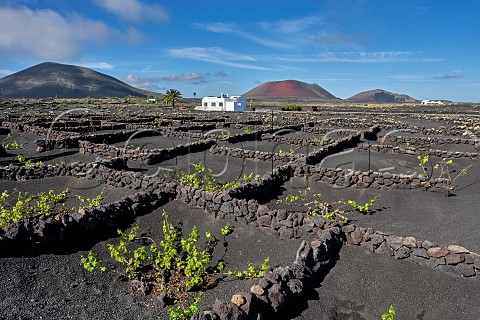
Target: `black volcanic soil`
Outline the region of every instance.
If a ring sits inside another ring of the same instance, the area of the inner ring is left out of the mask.
[[[118,274],[97,272],[89,273],[80,265],[80,258],[90,250],[99,254],[102,260],[108,261],[109,254],[106,248],[106,243],[118,243],[119,237],[101,241],[86,238],[83,242],[65,244],[54,249],[52,253],[42,254],[31,253],[26,257],[4,257],[0,259],[0,284],[3,289],[0,293],[0,320],[26,319],[167,319],[166,310],[154,307],[154,297],[132,291],[127,283],[119,279]],[[280,241],[275,237],[260,233],[254,229],[243,226],[235,222],[228,221],[236,229],[227,239],[229,248],[225,251],[220,244],[214,254],[214,261],[222,256],[228,268],[237,271],[246,270],[249,261],[258,267],[265,257],[270,257],[270,266],[292,264],[299,241]],[[193,208],[179,202],[173,201],[154,211],[138,218],[134,223],[140,225],[140,232],[145,232],[156,241],[161,240],[162,208],[168,213],[172,222],[177,226],[181,225],[186,236],[195,224],[203,238],[206,231],[211,231],[214,236],[221,237],[220,229],[228,222],[208,217],[202,210]],[[230,277],[214,288],[205,292],[201,304],[204,307],[211,305],[217,298],[226,299],[236,292],[249,290],[252,280],[238,280],[234,277]]]
[[[408,261],[401,261],[379,254],[370,254],[357,247],[344,247],[340,252],[340,258],[321,284],[318,284],[316,289],[311,291],[306,305],[299,305],[297,312],[290,312],[285,315],[285,319],[348,320],[360,320],[381,319],[381,315],[386,312],[390,305],[394,305],[398,316],[394,319],[403,320],[478,319],[478,293],[480,289],[480,281],[461,278],[454,278],[421,266],[416,265]]]
[[[479,301],[480,279],[453,278],[443,273],[405,261],[399,261],[387,256],[365,253],[361,248],[344,246],[340,252],[339,260],[321,282],[312,282],[314,288],[276,319],[364,320],[379,319],[391,303],[396,306],[398,319],[418,320],[449,319],[476,319],[480,313]],[[165,310],[153,308],[153,297],[134,292],[114,273],[87,273],[80,264],[80,257],[90,250],[99,253],[103,259],[108,259],[107,243],[116,243],[120,238],[106,234],[94,236],[86,235],[80,240],[46,248],[41,252],[22,248],[22,254],[0,257],[0,320],[27,319],[168,319]],[[457,244],[480,253],[478,237],[479,224],[477,199],[480,192],[478,160],[454,160],[459,166],[474,162],[469,174],[461,182],[454,197],[447,198],[443,193],[407,190],[382,191],[352,187],[337,189],[322,183],[309,183],[295,178],[272,190],[268,204],[273,208],[277,206],[276,199],[310,186],[313,192],[323,193],[325,201],[333,202],[340,199],[354,199],[361,203],[379,195],[372,214],[362,215],[354,211],[347,214],[357,225],[374,228],[382,231],[434,241],[441,245]],[[161,210],[165,209],[175,224],[182,225],[186,233],[196,224],[202,236],[207,229],[215,234],[228,222],[236,227],[230,238],[225,258],[232,270],[244,270],[249,262],[259,265],[266,256],[270,256],[272,266],[278,264],[291,265],[300,241],[281,241],[256,229],[244,227],[232,221],[216,220],[197,208],[193,208],[177,201],[171,201],[153,212],[145,212],[131,225],[139,223],[141,230],[158,241],[161,237]],[[104,186],[82,179],[61,177],[21,182],[0,181],[0,185],[7,189],[17,188],[36,192],[51,188],[60,191],[66,186],[85,196],[95,196]],[[154,166],[146,166],[129,160],[129,170],[147,174],[154,173],[158,166],[170,166],[177,169],[177,174],[190,168],[189,162],[205,161],[216,173],[222,170],[227,159],[212,155],[207,151],[192,154]],[[217,298],[228,301],[234,292],[249,290],[253,281],[230,279],[205,292],[201,307],[208,306]],[[418,168],[418,161],[415,156],[371,154],[370,164],[374,170],[394,165],[400,173]],[[261,174],[271,171],[271,163],[247,161],[229,158],[227,169],[220,178],[227,181],[249,172]],[[346,162],[354,163],[357,170],[368,170],[368,153],[356,152],[330,158],[324,164],[329,167],[344,166]],[[92,157],[81,155],[75,149],[53,151],[51,163],[76,160],[93,161]],[[107,188],[107,201],[114,201],[132,190]],[[242,147],[267,151],[273,146],[266,142],[248,142]],[[18,153],[34,156],[33,144],[0,160],[7,162]],[[422,107],[417,110],[408,108],[409,112],[432,112],[432,108]],[[438,111],[456,113],[456,108],[443,108]],[[421,125],[422,121],[414,118],[410,123]],[[171,146],[170,141],[162,141],[158,145]],[[157,141],[145,139],[142,143],[152,144]],[[223,250],[215,252],[215,257],[223,256]],[[350,114],[335,115],[339,117],[352,117]],[[478,115],[478,110],[464,109]],[[456,146],[445,146],[453,150]],[[173,144],[181,143],[180,139]]]

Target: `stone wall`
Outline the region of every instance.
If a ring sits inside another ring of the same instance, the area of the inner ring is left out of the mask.
[[[235,148],[224,146],[213,145],[209,150],[212,154],[216,154],[224,156],[229,156],[235,158],[239,158],[255,160],[260,161],[268,161],[279,162],[285,164],[296,159],[299,155],[294,155],[287,153],[281,154],[277,153],[265,152],[240,148]]]
[[[214,144],[214,140],[206,139],[208,140],[203,140],[175,146],[171,148],[157,149],[142,149],[138,150],[121,148],[114,146],[103,144],[97,144],[86,141],[79,141],[79,152],[85,154],[99,155],[106,158],[122,157],[151,165],[159,163],[173,158],[191,153],[199,152],[207,150]]]
[[[220,218],[234,219],[285,239],[304,237],[308,233],[314,234],[317,238],[311,242],[303,241],[298,250],[292,266],[277,266],[267,271],[262,279],[257,280],[248,292],[239,292],[233,295],[230,302],[216,301],[212,306],[197,313],[191,319],[257,319],[261,317],[273,318],[293,302],[298,303],[297,299],[302,292],[313,283],[315,277],[327,273],[336,259],[343,243],[359,246],[371,252],[388,255],[398,259],[404,259],[420,265],[429,267],[455,277],[477,278],[480,274],[480,255],[456,245],[443,247],[427,240],[418,240],[412,237],[402,237],[368,228],[358,227],[353,224],[345,224],[327,221],[321,216],[307,217],[306,213],[281,210],[269,210],[267,206],[258,204],[255,200],[230,199],[224,195],[218,198],[219,211],[214,213]]]
[[[227,303],[218,299],[210,308],[199,311],[191,318],[192,320],[225,319],[233,320],[248,319],[274,319],[281,316],[281,312],[293,303],[298,303],[298,299],[307,300],[307,296],[302,294],[308,288],[312,288],[319,277],[328,273],[337,259],[343,241],[340,228],[334,227],[323,231],[320,237],[310,242],[303,241],[297,251],[293,264],[289,266],[277,266],[267,271],[262,278],[256,280],[248,292],[236,292]]]
[[[178,185],[177,190],[178,197],[183,201],[194,206],[198,206],[202,207],[208,211],[208,208],[212,208],[217,211],[220,207],[216,205],[223,202],[232,200],[232,198],[243,199],[241,198],[256,199],[270,194],[272,190],[290,179],[292,175],[292,167],[289,165],[284,165],[275,168],[271,173],[265,174],[257,180],[253,180],[239,185],[237,187],[222,191],[210,192],[188,186]]]
[[[385,152],[391,154],[395,154],[418,155],[425,156],[425,155],[438,157],[441,158],[463,158],[474,159],[478,158],[479,154],[475,152],[456,152],[441,150],[433,150],[428,148],[422,147],[412,148],[414,147],[409,147],[405,148],[397,146],[380,144],[360,144],[357,148],[358,151],[366,151],[370,150],[376,152]]]
[[[126,141],[134,134],[136,138],[160,135],[162,134],[158,131],[145,131],[140,133],[136,130],[128,130],[124,131],[107,133],[102,133],[86,135],[77,135],[73,136],[68,134],[63,135],[57,131],[55,139],[37,139],[35,142],[40,152],[53,149],[72,148],[79,148],[79,141],[89,141],[95,143],[107,143],[111,144]]]
[[[451,245],[443,247],[427,240],[418,240],[413,237],[402,237],[387,233],[376,231],[372,228],[363,228],[350,224],[342,227],[342,231],[345,235],[347,244],[360,246],[369,251],[388,255],[398,259],[405,259],[420,265],[435,269],[446,273],[455,277],[480,277],[480,255],[472,252],[458,245]]]
[[[144,176],[137,172],[119,171],[94,163],[87,164],[79,162],[64,164],[53,167],[45,166],[33,166],[29,168],[16,168],[6,167],[0,168],[0,179],[19,181],[66,175],[75,177],[92,179],[100,183],[117,188],[127,188],[137,191],[133,194],[118,201],[102,205],[89,209],[81,209],[50,217],[42,216],[20,220],[0,229],[0,248],[2,252],[22,243],[32,244],[36,242],[40,243],[61,241],[79,236],[85,231],[104,230],[104,228],[110,228],[114,230],[137,215],[146,213],[176,196],[176,184],[157,177]]]
[[[370,126],[371,122],[363,121],[356,118],[332,118],[330,119],[321,119],[315,122],[315,127],[309,127],[309,129],[303,129],[307,132],[318,132],[315,130],[319,129],[322,130],[329,127],[334,128],[348,128],[361,130],[365,130]],[[333,129],[328,129],[331,130]]]
[[[359,142],[363,139],[371,140],[376,138],[376,136],[381,129],[378,127],[370,127],[369,129],[354,135],[351,135],[335,141],[335,143],[330,144],[323,147],[318,150],[313,151],[309,153],[306,157],[304,162],[311,165],[319,163],[319,162],[329,155],[337,153],[349,148],[353,148],[357,146]]]
[[[378,136],[378,142],[385,143],[408,144],[418,147],[429,147],[433,145],[450,144],[466,144],[475,145],[479,144],[479,141],[475,141],[475,139],[454,138],[442,137],[415,137],[392,135],[387,136]]]
[[[0,254],[4,254],[11,250],[17,251],[30,245],[53,244],[60,242],[58,241],[74,240],[78,238],[84,238],[86,234],[97,233],[95,232],[104,233],[108,230],[113,231],[129,222],[133,220],[136,215],[144,214],[164,203],[172,196],[165,192],[138,192],[114,202],[105,204],[89,209],[80,209],[53,216],[41,216],[20,220],[10,224],[4,228],[0,228]]]
[[[317,141],[310,138],[298,137],[294,137],[278,135],[262,135],[262,141],[271,141],[289,144],[290,145],[294,145],[303,147],[304,146],[323,146],[327,144],[331,143],[334,141],[330,138],[326,137],[322,137],[322,139]]]
[[[34,179],[40,179],[58,176],[71,176],[79,178],[83,177],[96,180],[97,182],[118,188],[127,188],[147,192],[167,192],[175,195],[176,182],[168,182],[161,178],[150,176],[145,176],[139,172],[123,171],[113,169],[98,163],[91,163],[73,162],[68,164],[61,164],[54,166],[43,165],[37,166],[20,167],[14,166],[0,167],[0,180],[19,181],[24,181]]]
[[[454,276],[472,277],[480,274],[480,256],[461,247],[453,245],[446,247],[441,247],[427,240],[419,241],[412,237],[401,237],[391,234],[376,231],[372,228],[364,228],[325,219],[321,215],[311,216],[306,212],[293,212],[281,209],[271,210],[267,205],[259,204],[257,200],[253,199],[246,194],[241,194],[244,198],[235,198],[226,192],[211,193],[199,190],[177,186],[177,198],[190,205],[203,208],[207,212],[218,218],[238,221],[243,224],[257,228],[269,234],[277,236],[284,240],[304,237],[309,234],[321,239],[326,230],[339,229],[338,233],[348,244],[361,246],[372,252],[386,254],[399,259],[408,259],[420,265],[425,265]]]
[[[268,126],[258,127],[255,131],[247,133],[241,133],[229,136],[225,140],[226,142],[233,143],[247,141],[262,140],[262,135],[268,134],[272,134],[278,131],[283,130],[291,130],[298,131],[303,127],[300,125],[285,125],[283,126],[276,126],[272,128]]]
[[[162,136],[171,137],[181,138],[196,139],[205,139],[206,137],[204,132],[200,132],[180,131],[176,132],[174,131],[162,130]]]
[[[360,140],[360,135],[352,135],[336,141],[336,143],[325,146],[317,150],[310,152],[305,158],[304,162],[311,165],[316,164],[322,161],[326,157],[333,154],[343,151],[346,149],[356,147]]]
[[[0,180],[17,181],[22,181],[34,179],[38,179],[57,176],[62,176],[66,175],[69,169],[68,165],[64,164],[61,164],[53,166],[43,165],[39,166],[35,165],[36,166],[10,166],[0,167]]]
[[[121,171],[108,168],[104,166],[93,163],[87,164],[78,162],[70,164],[71,167],[67,174],[76,177],[84,177],[117,188],[126,188],[146,192],[176,194],[176,183],[167,181],[165,179],[154,176],[145,176],[139,172],[125,171]]]
[[[374,188],[382,190],[409,189],[440,190],[447,190],[447,179],[429,179],[417,176],[400,174],[395,174],[387,172],[379,172],[371,171],[365,172],[349,169],[333,168],[329,168],[304,165],[294,167],[294,175],[300,177],[305,177],[314,181],[320,181],[329,184],[345,187],[349,187],[353,186],[365,188]]]

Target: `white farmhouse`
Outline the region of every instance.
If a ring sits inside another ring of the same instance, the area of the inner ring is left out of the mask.
[[[426,100],[422,100],[421,103],[423,105],[442,105],[443,103],[442,101]]]
[[[247,103],[245,98],[241,96],[231,96],[222,93],[220,96],[207,96],[202,99],[202,105],[195,107],[196,110],[209,111],[221,111],[242,112],[246,111],[247,107]]]

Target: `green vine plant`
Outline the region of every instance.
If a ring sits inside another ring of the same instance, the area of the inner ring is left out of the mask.
[[[100,264],[100,260],[98,255],[91,252],[89,252],[86,257],[81,256],[81,262],[83,266],[87,271],[92,272],[98,267],[103,272],[105,272],[107,268],[105,266],[101,266]]]
[[[289,154],[290,155],[294,155],[295,153],[294,149],[292,148],[290,148],[290,150],[288,152],[281,149],[280,148],[278,152],[279,154],[280,155],[285,155]]]
[[[381,319],[384,320],[395,320],[396,316],[396,311],[393,305],[390,305],[388,310],[383,314],[382,313]]]
[[[17,157],[19,163],[22,164],[22,167],[33,166],[38,166],[43,164],[43,162],[42,161],[38,161],[36,162],[31,159],[27,159],[22,155],[18,154]]]
[[[297,195],[287,194],[285,198],[283,199],[279,199],[278,198],[277,203],[289,203],[291,204],[297,202],[299,199],[300,198],[299,195]]]
[[[140,146],[136,146],[136,147],[133,145],[129,145],[128,144],[127,149],[131,150],[140,151],[141,149],[141,147]]]
[[[17,201],[12,205],[8,206],[7,201],[10,195],[6,189],[0,196],[0,226],[2,227],[20,220],[42,215],[50,216],[58,212],[56,205],[65,201],[69,191],[67,189],[57,194],[52,189],[47,192],[42,192],[36,195],[31,195],[27,192],[21,192],[15,189],[14,191],[17,195]]]
[[[379,196],[378,195],[371,199],[367,202],[362,205],[358,204],[356,201],[352,200],[347,200],[347,202],[352,208],[361,213],[366,214],[370,212],[371,212],[371,208],[375,203],[377,199]]]
[[[222,227],[221,231],[222,235],[227,236],[234,232],[234,227],[233,227],[228,223],[223,227]]]
[[[88,209],[99,206],[103,200],[105,195],[105,188],[103,188],[101,192],[96,197],[92,198],[85,197],[78,195],[76,195],[77,199],[79,200],[81,204],[78,209]]]
[[[234,274],[239,278],[261,278],[266,274],[264,273],[270,269],[269,262],[269,257],[266,257],[261,265],[257,267],[254,266],[253,263],[249,262],[247,270],[234,272],[233,270],[230,270],[226,273],[229,275],[234,275]]]
[[[53,163],[53,164],[51,163],[47,164],[47,167],[53,168],[65,165],[65,162],[61,161],[60,163]]]
[[[65,203],[68,197],[70,191],[68,188],[58,193],[53,190],[45,191],[34,195],[16,190],[12,193],[16,195],[16,201],[9,204],[7,201],[10,197],[9,191],[5,190],[0,194],[0,227],[3,227],[20,220],[41,216],[55,216],[55,218],[59,217],[67,212],[77,210],[76,208],[68,208]],[[100,205],[104,195],[100,195],[87,205],[91,207]]]
[[[122,239],[116,244],[107,244],[110,256],[118,266],[115,271],[130,279],[135,279],[152,286],[152,293],[166,292],[167,297],[178,302],[183,302],[187,300],[189,292],[196,288],[203,288],[207,286],[212,274],[217,272],[217,266],[210,267],[213,250],[202,249],[199,245],[200,235],[197,228],[193,227],[187,237],[182,237],[178,229],[169,220],[168,214],[163,210],[163,222],[162,227],[163,239],[158,243],[148,237],[140,237],[138,233],[140,227],[136,226],[127,233],[117,230]],[[92,255],[90,253],[80,261],[85,269],[92,272],[97,268],[101,268],[103,264],[97,260],[87,258]],[[140,245],[135,245],[146,241],[150,242],[150,246]],[[211,233],[206,234],[207,239],[212,237]]]
[[[194,226],[186,238],[182,236],[180,230],[170,222],[168,214],[163,210],[163,222],[162,227],[163,237],[161,241],[157,243],[151,238],[139,234],[139,227],[135,226],[129,232],[117,231],[121,238],[117,244],[106,244],[113,262],[114,266],[107,268],[107,264],[102,261],[97,254],[90,251],[86,256],[82,256],[80,260],[81,265],[89,272],[93,272],[98,269],[102,272],[109,270],[129,279],[141,281],[144,285],[148,285],[152,294],[166,293],[167,301],[174,301],[174,305],[167,310],[171,319],[188,319],[198,311],[198,304],[201,299],[201,295],[196,296],[191,304],[187,303],[192,298],[192,291],[206,289],[210,285],[215,274],[222,276],[218,280],[222,279],[227,275],[234,275],[234,272],[222,273],[226,266],[224,261],[219,261],[215,264],[212,263],[213,248],[207,248],[215,237],[209,230],[205,234],[207,241],[205,250],[199,246],[200,235],[198,229]],[[238,272],[235,275],[240,278],[258,278],[263,277],[266,271],[270,269],[268,256],[261,265],[255,266],[249,262],[247,270]],[[228,224],[221,229],[221,233],[226,237],[233,232],[233,228]]]
[[[473,166],[473,164],[467,166],[461,169],[456,175],[452,175],[452,172],[454,172],[451,167],[453,164],[453,160],[444,158],[438,163],[434,165],[431,165],[431,169],[429,173],[427,166],[430,160],[428,155],[422,156],[416,156],[420,161],[419,165],[422,169],[422,173],[418,175],[421,177],[425,177],[430,180],[434,174],[434,170],[439,171],[437,179],[445,179],[447,183],[447,196],[450,196],[452,191],[457,187],[456,181],[461,177],[467,175],[469,168]],[[424,182],[424,186],[429,187],[430,185],[430,181]]]
[[[311,141],[313,143],[317,143],[322,142],[323,145],[325,141],[328,140],[328,136],[322,135],[324,136],[317,137],[319,136],[312,136]]]
[[[193,173],[189,174],[183,171],[181,172],[180,179],[180,183],[185,186],[193,187],[197,189],[201,189],[205,191],[213,192],[221,190],[222,191],[232,188],[234,188],[243,183],[249,182],[253,180],[257,180],[261,177],[258,175],[253,176],[253,172],[248,175],[244,174],[243,177],[235,179],[234,181],[224,183],[215,177],[211,175],[212,173],[210,168],[207,169],[202,162],[196,163],[198,164],[192,163],[191,164],[195,171]]]
[[[194,298],[192,303],[188,304],[184,302],[178,301],[174,301],[177,305],[168,309],[169,317],[170,320],[190,320],[193,315],[199,311],[199,309],[198,305],[202,298],[201,294],[198,295],[198,296]]]
[[[226,135],[224,131],[221,131],[220,134],[220,138],[222,139],[226,137],[230,137],[231,135],[230,131],[226,132],[228,133]]]
[[[11,140],[11,136],[10,132],[4,140],[3,140],[1,144],[5,150],[16,150],[23,149],[24,145],[23,143],[20,143],[15,140],[14,140],[11,142],[8,141]]]
[[[349,220],[343,215],[344,211],[339,208],[333,208],[336,207],[343,202],[341,201],[335,202],[331,204],[327,202],[322,200],[322,195],[319,193],[310,194],[311,189],[312,188],[308,187],[303,190],[298,190],[299,195],[288,194],[282,199],[278,199],[276,203],[297,204],[307,208],[308,217],[311,218],[320,215],[324,218],[331,221],[341,221],[346,224]]]

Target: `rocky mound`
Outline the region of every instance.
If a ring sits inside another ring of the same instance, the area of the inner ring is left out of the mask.
[[[361,92],[347,99],[347,100],[355,102],[368,103],[390,103],[409,102],[414,103],[419,101],[405,94],[400,94],[394,93],[379,89],[369,91]]]
[[[314,98],[320,100],[335,100],[339,99],[327,91],[317,84],[310,84],[295,80],[286,80],[282,81],[276,81],[263,83],[244,94],[243,96],[248,99],[254,98],[257,99],[289,97],[310,98]]]
[[[45,98],[50,97],[73,98],[79,98],[90,97],[94,98],[136,96],[159,96],[161,95],[133,87],[115,78],[84,67],[49,62],[45,62],[23,70],[0,79],[0,89],[2,89],[2,96],[8,98]]]

